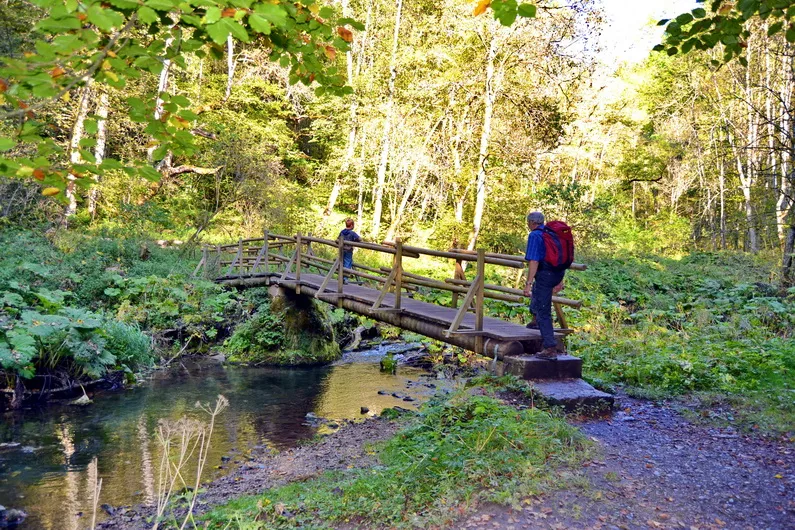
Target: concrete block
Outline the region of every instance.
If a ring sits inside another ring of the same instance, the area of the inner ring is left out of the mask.
[[[580,378],[582,375],[582,359],[568,355],[561,355],[554,359],[545,359],[532,355],[520,355],[522,356],[505,357],[504,361],[503,374],[512,374],[525,379],[539,379],[543,380],[550,379],[565,379]]]

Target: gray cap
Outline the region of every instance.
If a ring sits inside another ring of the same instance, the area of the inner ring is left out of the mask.
[[[544,216],[541,212],[535,211],[528,213],[527,217],[527,221],[532,223],[539,224],[539,225],[544,223]]]

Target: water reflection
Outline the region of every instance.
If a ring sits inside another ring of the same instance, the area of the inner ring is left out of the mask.
[[[418,381],[421,371],[404,369],[396,376],[380,373],[375,363],[358,363],[311,369],[246,368],[184,363],[175,369],[157,374],[146,384],[136,389],[97,396],[93,405],[83,408],[57,406],[0,415],[0,505],[25,509],[31,515],[23,527],[57,530],[86,528],[90,525],[93,485],[99,477],[103,480],[100,501],[114,506],[155,502],[161,453],[154,434],[160,418],[175,420],[182,416],[201,417],[193,405],[198,401],[214,403],[218,394],[226,395],[231,405],[218,419],[203,480],[224,473],[221,456],[231,456],[231,464],[244,458],[252,446],[284,449],[315,435],[317,427],[306,422],[307,413],[338,420],[361,417],[360,407],[365,406],[377,414],[385,407],[399,405],[407,408],[416,404],[395,399],[388,393],[411,394],[420,399],[433,391],[421,385],[414,385],[408,391],[409,380]],[[99,459],[95,469],[89,472],[89,465],[94,458]],[[188,476],[195,476],[195,469],[187,469]],[[388,395],[377,395],[378,390],[387,391]]]

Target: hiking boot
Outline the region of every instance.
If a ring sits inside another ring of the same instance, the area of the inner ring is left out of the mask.
[[[525,325],[525,327],[528,329],[538,330],[539,328],[539,326],[537,322],[536,321],[532,321]]]
[[[544,359],[557,359],[558,351],[556,347],[547,347],[538,352],[537,356]]]

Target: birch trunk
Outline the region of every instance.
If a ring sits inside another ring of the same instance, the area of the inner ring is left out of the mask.
[[[779,140],[781,144],[781,160],[779,165],[780,173],[776,211],[777,232],[780,241],[784,244],[786,235],[786,220],[792,207],[793,182],[790,173],[790,166],[793,152],[795,148],[791,134],[792,123],[790,117],[792,98],[793,80],[791,47],[787,46],[785,51],[782,55],[782,78],[780,90],[780,99],[782,108]]]
[[[759,249],[755,215],[752,199],[752,186],[754,182],[756,168],[757,128],[756,116],[754,112],[753,99],[754,94],[751,83],[752,46],[749,39],[747,51],[747,57],[749,65],[746,69],[746,98],[748,102],[747,121],[746,170],[740,173],[741,186],[744,199],[744,208],[748,227],[749,249],[752,253],[757,253]],[[738,165],[742,165],[738,156]]]
[[[346,174],[349,170],[355,154],[358,127],[357,122],[357,118],[358,100],[356,94],[352,94],[349,110],[349,131],[346,146],[345,155],[342,161],[339,174],[335,181],[326,206],[323,213],[324,216],[329,216],[333,210],[335,206],[343,185],[343,180]],[[353,86],[354,74],[354,63],[352,50],[347,50],[346,55],[347,77],[347,82],[349,86]],[[348,0],[343,0],[342,5],[343,17],[351,17]],[[367,27],[365,27],[365,36],[367,31]],[[369,6],[368,8],[368,20],[369,18]]]
[[[234,59],[234,40],[231,34],[227,37],[227,84],[223,101],[225,104],[231,96],[232,88],[234,80],[234,76],[236,67],[236,63]]]
[[[103,90],[100,95],[96,112],[97,118],[97,128],[96,143],[94,155],[96,159],[96,164],[101,164],[105,156],[105,152],[107,137],[107,122],[109,102],[109,97],[108,92]],[[88,211],[93,220],[96,214],[97,206],[98,189],[94,186],[89,190],[88,205]],[[99,177],[95,175],[91,177],[95,180],[95,183],[99,182]]]
[[[377,239],[380,229],[380,225],[385,178],[390,149],[391,135],[391,125],[394,107],[395,82],[397,73],[396,65],[402,9],[402,0],[397,0],[392,50],[390,61],[390,75],[388,89],[388,96],[385,120],[383,129],[380,159],[377,174],[377,180],[374,195],[374,208],[371,232],[372,237]]]
[[[168,87],[168,82],[171,63],[171,60],[167,58],[163,60],[163,68],[160,73],[158,85],[158,96],[156,102],[154,113],[155,120],[159,120],[161,118],[163,111],[163,103],[162,94],[165,93]],[[157,146],[152,146],[147,149],[147,160],[149,163],[153,163],[153,154]],[[168,50],[174,38],[167,38],[165,45],[165,50]]]
[[[413,194],[416,186],[420,171],[423,167],[424,157],[433,134],[442,120],[440,118],[431,128],[426,135],[421,150],[418,154],[410,174],[410,179],[407,185],[395,214],[394,218],[389,227],[385,239],[390,242],[394,239],[396,232],[406,208],[408,201]]]
[[[88,82],[81,90],[77,114],[73,126],[69,146],[70,161],[72,165],[83,164],[83,159],[80,152],[80,143],[83,138],[85,121],[88,113],[91,96],[91,87],[92,83]],[[68,203],[63,222],[65,227],[68,223],[68,218],[74,215],[77,209],[77,205],[75,176],[70,172],[67,178],[68,179],[65,193]]]
[[[484,212],[487,193],[487,180],[486,165],[491,133],[493,112],[497,89],[495,79],[495,61],[498,49],[496,31],[491,38],[486,58],[486,74],[484,90],[484,115],[479,148],[476,199],[472,230],[467,249],[474,250],[479,236]]]

